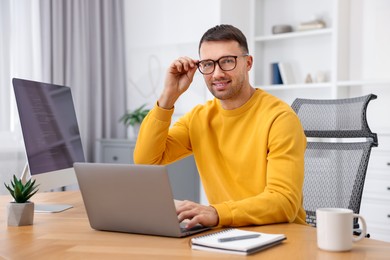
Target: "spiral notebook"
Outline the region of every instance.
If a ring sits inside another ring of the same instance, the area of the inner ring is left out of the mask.
[[[276,245],[281,243],[287,237],[283,234],[272,234],[249,231],[233,228],[231,228],[207,235],[195,237],[191,239],[191,246],[193,250],[198,250],[227,253],[236,254],[246,255],[254,253]]]

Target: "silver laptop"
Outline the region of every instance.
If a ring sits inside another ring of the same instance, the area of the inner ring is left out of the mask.
[[[174,237],[183,237],[210,229],[199,225],[190,229],[185,229],[178,220],[168,175],[165,166],[149,165],[86,163],[75,163],[74,167],[82,196],[90,224],[93,229],[105,231],[112,231]]]

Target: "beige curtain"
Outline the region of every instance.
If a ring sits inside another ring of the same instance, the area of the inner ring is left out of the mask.
[[[110,1],[106,0],[40,0],[43,78],[44,81],[71,87],[82,137],[85,156],[87,161],[93,161],[96,140],[100,138],[124,138],[126,129],[118,120],[125,110],[126,106],[125,48],[124,43],[123,0]]]

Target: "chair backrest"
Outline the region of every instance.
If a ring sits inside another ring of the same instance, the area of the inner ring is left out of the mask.
[[[293,102],[292,107],[300,119],[308,140],[305,158],[304,205],[307,214],[306,222],[316,227],[316,208],[333,207],[348,208],[359,214],[365,178],[369,160],[371,148],[378,145],[377,135],[371,132],[367,122],[366,113],[368,103],[378,96],[372,94],[355,98],[325,100],[305,99],[297,99]]]

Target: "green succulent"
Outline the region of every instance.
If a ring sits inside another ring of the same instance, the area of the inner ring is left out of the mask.
[[[13,182],[11,179],[11,186],[10,186],[5,183],[4,184],[14,199],[16,203],[24,203],[28,201],[38,190],[37,187],[40,185],[35,185],[35,180],[29,179],[24,185],[20,179],[18,179],[14,174],[13,176]]]
[[[133,126],[137,124],[141,124],[143,120],[150,110],[150,109],[145,108],[146,104],[143,104],[143,105],[133,111],[129,111],[124,114],[120,119],[119,121],[124,123],[125,126],[129,126],[129,125]]]

